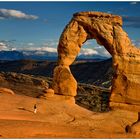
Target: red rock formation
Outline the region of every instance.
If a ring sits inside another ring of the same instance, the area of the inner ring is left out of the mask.
[[[73,62],[78,54],[83,44],[89,39],[96,39],[99,44],[105,47],[108,52],[112,55],[113,62],[113,66],[115,73],[113,80],[112,87],[110,102],[111,107],[116,107],[129,109],[131,105],[134,106],[139,106],[134,108],[139,111],[140,107],[140,96],[139,92],[140,82],[140,50],[132,45],[131,41],[128,36],[126,32],[122,28],[122,17],[110,14],[98,12],[81,12],[73,15],[73,17],[69,24],[65,28],[60,38],[58,48],[58,65],[54,71],[54,92],[59,94],[72,96],[76,96],[76,90],[77,84],[72,75],[70,71],[69,67]]]
[[[76,96],[77,92],[76,91],[77,87],[77,83],[70,71],[69,67],[61,65],[59,66],[57,66],[54,71],[53,86],[54,91],[55,93],[67,96]]]
[[[11,89],[5,88],[0,87],[0,93],[4,94],[8,94],[15,95],[15,94]]]

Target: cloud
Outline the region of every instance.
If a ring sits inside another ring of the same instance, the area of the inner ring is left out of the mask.
[[[27,44],[29,46],[33,46],[35,44],[31,42]]]
[[[135,1],[134,1],[129,3],[132,5],[135,5],[139,3]]]
[[[58,46],[59,41],[57,40],[47,40],[44,44],[43,42],[43,46],[56,47]]]
[[[122,16],[123,18],[125,28],[126,27],[140,28],[140,16]]]
[[[0,51],[7,51],[8,49],[7,45],[5,43],[1,42],[0,43]]]
[[[78,56],[83,56],[88,57],[92,56],[90,57],[94,56],[98,56],[109,57],[107,58],[111,57],[111,56],[108,51],[103,47],[105,46],[95,46],[97,47],[89,48],[81,48],[80,52]]]
[[[41,44],[43,45],[37,46],[36,44],[32,43],[31,42],[27,44],[29,46],[25,48],[25,50],[34,51],[35,50],[36,51],[40,51],[41,54],[41,50],[43,52],[48,52],[52,53],[50,52],[55,53],[57,52],[57,44],[58,42],[52,40],[50,41],[49,41],[45,43]]]
[[[38,16],[33,15],[29,15],[22,12],[22,11],[10,9],[0,9],[0,19],[9,19],[13,18],[18,19],[29,19],[33,20],[38,19]]]
[[[19,51],[23,51],[23,52],[27,54],[25,55],[30,55],[31,53],[29,52],[34,52],[34,54],[39,55],[45,55],[46,53],[46,52],[50,54],[55,55],[53,54],[57,55],[57,47],[49,47],[45,46],[41,47],[36,47],[32,46],[30,47],[23,48]],[[96,46],[98,47],[88,48],[81,48],[80,52],[78,56],[82,55],[83,56],[90,56],[99,55],[107,57],[110,57],[110,55],[106,49],[102,46]]]
[[[136,39],[138,40],[131,40],[133,45],[139,48],[140,48],[140,39]]]
[[[96,50],[88,48],[81,48],[80,54],[78,55],[86,55],[84,56],[91,55],[97,55],[98,53]]]
[[[110,53],[106,50],[104,46],[99,46],[99,45],[93,48],[98,52],[99,55],[107,57],[111,57]]]
[[[38,48],[38,50],[43,51],[45,51],[55,53],[57,52],[57,48],[49,47],[41,47],[43,48]]]
[[[15,45],[16,40],[0,40],[0,51],[12,51],[17,50],[16,46]]]
[[[89,46],[93,45],[93,41],[92,43],[93,40],[89,40],[85,42],[84,45],[85,46]]]
[[[105,48],[104,46],[99,45],[95,39],[91,39],[91,40],[86,41],[82,47],[80,53],[80,55],[84,55],[87,56],[90,55],[88,56],[95,55],[100,55],[106,57],[111,57],[109,53]],[[91,47],[92,46],[94,47]]]
[[[56,58],[57,54],[57,48],[49,47],[36,47],[38,48],[34,47],[27,47],[29,48],[25,48],[19,51],[22,51],[24,55],[29,56],[35,55],[40,57],[45,56],[49,57],[50,56],[55,56]]]
[[[57,48],[49,47],[27,47],[25,48],[26,47],[22,48],[19,50],[24,51],[34,51],[45,52],[56,53],[57,52]]]

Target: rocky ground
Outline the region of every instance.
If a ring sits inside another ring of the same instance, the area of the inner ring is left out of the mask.
[[[138,138],[140,135],[134,135],[130,133],[126,133],[125,127],[133,122],[137,119],[137,114],[133,112],[126,111],[120,110],[113,110],[106,113],[99,113],[90,111],[79,106],[75,104],[73,98],[65,98],[60,95],[55,95],[51,97],[46,98],[46,100],[22,95],[16,95],[18,94],[13,95],[2,92],[0,94],[0,137],[3,138]],[[37,104],[37,109],[38,109],[36,114],[33,113],[33,108],[34,104]]]

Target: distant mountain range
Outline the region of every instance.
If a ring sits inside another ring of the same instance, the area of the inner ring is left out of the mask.
[[[57,59],[57,55],[56,53],[46,52],[47,51],[40,53],[39,53],[36,51],[17,51],[13,50],[15,51],[0,51],[0,60],[10,60],[8,61],[15,60],[30,60],[28,59],[37,60],[55,60]]]
[[[0,60],[18,60],[26,58],[25,57],[23,53],[18,51],[0,51]]]
[[[19,51],[13,50],[15,51],[0,51],[0,60],[10,60],[8,61],[17,60],[30,60],[28,59],[35,60],[57,60],[57,53],[44,51],[40,52],[35,50],[36,51]],[[81,55],[77,57],[77,60],[94,60],[98,61],[107,59],[108,58],[103,56],[97,55]]]

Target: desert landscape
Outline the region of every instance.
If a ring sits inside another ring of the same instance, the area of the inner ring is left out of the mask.
[[[138,135],[126,132],[126,126],[131,124],[137,120],[137,113],[124,110],[111,110],[108,112],[102,112],[102,113],[90,111],[86,109],[75,104],[75,102],[73,98],[61,96],[62,95],[54,95],[53,97],[39,98],[30,97],[28,96],[15,94],[13,95],[8,92],[4,91],[3,92],[1,88],[0,105],[1,106],[0,113],[0,137],[3,138],[137,138],[140,136]],[[36,114],[34,114],[33,109],[34,104],[37,104],[38,109]]]
[[[0,138],[140,138],[140,96],[139,92],[140,82],[140,49],[134,45],[122,27],[123,23],[121,16],[103,12],[88,11],[82,12],[74,13],[72,18],[68,24],[65,27],[60,37],[57,48],[57,61],[45,60],[37,60],[25,59],[24,52],[21,56],[21,52],[15,51],[8,51],[11,61],[6,58],[7,52],[3,51],[0,52],[0,65]],[[89,60],[76,58],[80,52],[83,44],[89,39],[94,39],[108,51],[112,57],[108,59],[99,59]],[[26,16],[27,19],[38,19],[35,16],[22,14],[22,16]],[[11,60],[12,56],[17,57],[22,57],[22,60]],[[8,11],[2,9],[0,12],[3,14]]]

